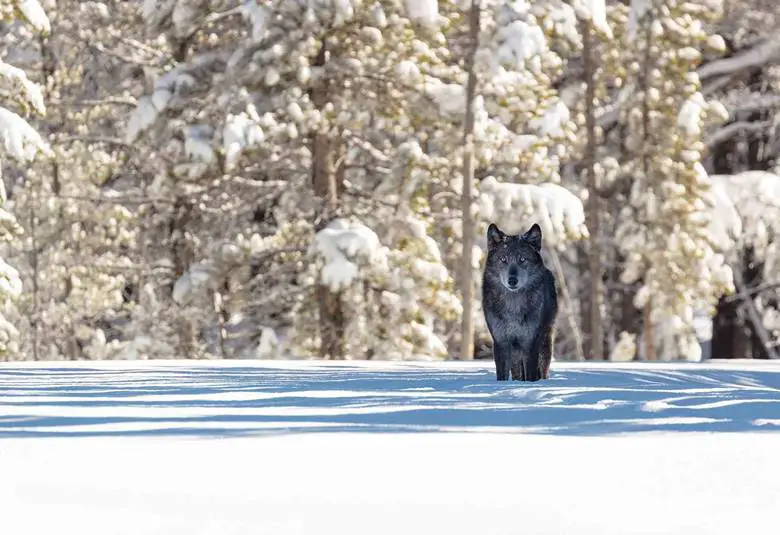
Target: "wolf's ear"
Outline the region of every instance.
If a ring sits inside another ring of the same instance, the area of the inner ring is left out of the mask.
[[[505,234],[493,223],[491,223],[488,228],[487,233],[487,239],[489,250],[501,244],[505,239]]]
[[[541,251],[542,241],[542,232],[540,227],[538,224],[534,223],[530,229],[524,234],[523,233],[522,239],[533,246],[537,251]]]

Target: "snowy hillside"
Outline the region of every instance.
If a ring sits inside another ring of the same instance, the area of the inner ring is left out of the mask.
[[[58,534],[285,534],[496,533],[701,534],[773,532],[780,489],[780,366],[768,363],[649,365],[555,364],[551,380],[537,384],[495,383],[491,363],[443,363],[186,361],[110,362],[0,364],[0,493],[2,533]]]

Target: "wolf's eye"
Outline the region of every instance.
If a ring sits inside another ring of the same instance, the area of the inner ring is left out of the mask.
[[[502,256],[500,259],[501,262],[503,263],[507,263],[507,258],[506,256]]]

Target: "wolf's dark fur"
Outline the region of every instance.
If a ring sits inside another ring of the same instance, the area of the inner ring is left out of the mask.
[[[509,380],[511,374],[513,380],[534,381],[548,378],[554,343],[554,327],[558,309],[555,280],[552,273],[545,265],[541,256],[542,232],[536,223],[523,235],[507,235],[492,223],[487,232],[488,254],[483,276],[483,308],[488,328],[493,339],[493,353],[496,366],[496,374],[499,381]]]

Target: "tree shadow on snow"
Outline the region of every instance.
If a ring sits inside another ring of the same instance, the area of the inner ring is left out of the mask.
[[[387,369],[380,367],[343,365],[255,366],[134,366],[112,369],[98,367],[0,367],[0,437],[128,436],[183,435],[213,437],[308,432],[489,432],[567,435],[601,435],[653,431],[692,431],[715,432],[780,431],[780,367],[776,371],[717,368],[699,364],[679,367],[639,366],[629,368],[591,367],[555,367],[550,380],[537,383],[496,383],[492,369],[485,365],[444,367],[412,366]]]

